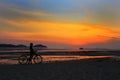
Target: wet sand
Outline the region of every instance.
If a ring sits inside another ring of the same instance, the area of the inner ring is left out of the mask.
[[[43,56],[42,54],[42,57],[43,61],[42,59],[43,63],[55,62],[64,61],[77,60],[85,59],[98,58],[104,58],[113,57],[111,56],[83,56],[69,55],[45,55]],[[18,61],[18,59],[20,55],[0,55],[0,64],[19,64]]]
[[[75,60],[71,61],[55,62],[49,63],[37,64],[31,65],[33,64],[27,65],[18,65],[20,64],[14,65],[0,65],[0,80],[120,80],[120,62],[115,61],[110,59],[111,58],[102,58],[98,59],[91,59]]]

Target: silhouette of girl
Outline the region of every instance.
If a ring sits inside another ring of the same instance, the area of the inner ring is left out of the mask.
[[[32,64],[32,58],[34,54],[33,43],[30,43],[30,56],[29,63]]]

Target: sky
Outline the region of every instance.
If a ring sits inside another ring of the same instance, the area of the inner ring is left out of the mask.
[[[81,47],[98,48],[120,49],[120,0],[0,0],[0,43],[24,44],[28,44],[27,45],[31,42],[35,43],[36,44],[43,44],[49,47],[50,48],[77,48]]]

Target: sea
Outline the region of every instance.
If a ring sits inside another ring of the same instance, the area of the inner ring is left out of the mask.
[[[116,55],[97,55],[100,54],[106,53],[108,54],[109,51],[110,53],[110,50],[106,50],[86,49],[82,50],[84,49],[80,50],[81,49],[35,49],[37,50],[37,54],[41,55],[43,59],[43,63],[57,62],[62,61],[78,60],[85,59],[100,58],[115,57]],[[19,64],[18,61],[19,56],[23,55],[24,54],[29,54],[29,49],[21,48],[0,48],[0,64]],[[118,53],[120,52],[119,50]]]

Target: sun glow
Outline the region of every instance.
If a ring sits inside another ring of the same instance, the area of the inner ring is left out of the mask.
[[[33,29],[33,31],[31,32],[6,32],[3,34],[8,36],[6,37],[10,37],[16,39],[28,40],[37,41],[44,41],[55,42],[68,44],[77,45],[81,45],[91,43],[103,42],[109,40],[110,38],[110,37],[118,35],[112,31],[114,30],[109,29],[104,26],[88,24],[87,22],[87,24],[83,23],[70,23],[54,22],[33,21],[21,22],[17,23],[19,22],[9,21],[5,21],[11,25],[13,25],[17,27],[21,27],[21,28],[25,26],[26,26],[25,28]],[[106,35],[108,36],[105,36]]]

